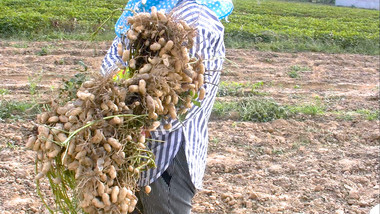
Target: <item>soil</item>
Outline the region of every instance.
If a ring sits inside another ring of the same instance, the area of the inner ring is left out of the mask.
[[[264,123],[238,121],[233,114],[224,118],[212,117],[209,126],[209,149],[203,190],[198,191],[193,201],[193,213],[350,213],[368,213],[371,208],[380,202],[379,175],[379,149],[380,143],[379,120],[352,113],[360,110],[377,111],[379,102],[379,56],[344,54],[259,52],[252,50],[238,50],[228,49],[222,79],[226,82],[249,83],[263,82],[263,86],[256,90],[261,93],[251,94],[247,93],[237,97],[218,97],[217,99],[239,100],[252,96],[265,99],[269,98],[282,105],[318,104],[324,107],[324,112],[316,115],[301,114],[285,119],[280,119]],[[8,92],[0,94],[2,101],[15,101],[48,100],[52,95],[51,91],[59,86],[61,79],[71,77],[78,72],[89,71],[97,71],[110,42],[94,43],[73,41],[47,42],[0,41],[0,89]],[[48,213],[37,194],[34,179],[34,152],[24,149],[24,143],[33,125],[31,120],[22,118],[0,120],[0,213]],[[289,77],[293,65],[307,69],[297,72],[298,78]],[[41,188],[47,193],[48,186],[43,183]]]

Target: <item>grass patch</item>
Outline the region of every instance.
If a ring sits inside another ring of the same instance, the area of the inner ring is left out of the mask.
[[[325,113],[325,107],[319,104],[302,104],[304,105],[287,106],[287,108],[291,114],[299,114],[310,115],[314,116],[317,115],[321,115]]]
[[[265,84],[261,81],[256,83],[247,83],[231,82],[221,81],[219,85],[219,87],[217,95],[218,97],[231,96],[245,96],[250,94],[259,95],[263,95],[263,92],[259,92],[258,89],[261,89],[264,85]]]
[[[288,73],[289,77],[293,78],[297,78],[299,77],[299,73],[301,72],[310,71],[310,68],[306,66],[307,67],[297,66],[299,65],[295,65],[290,67],[290,72]]]
[[[289,115],[286,109],[273,101],[260,99],[260,100],[256,99],[248,98],[250,99],[245,99],[238,102],[218,102],[220,101],[215,102],[213,109],[213,113],[215,117],[220,118],[227,117],[231,116],[231,113],[238,113],[239,120],[244,121],[262,122],[266,122],[271,121],[276,119],[285,118]]]
[[[361,110],[356,110],[356,112],[367,120],[371,120],[370,121],[374,120],[378,120],[380,119],[379,110],[374,110],[376,111],[365,109],[359,109]]]
[[[356,114],[352,112],[336,111],[337,112],[332,112],[332,114],[337,116],[338,119],[347,121],[351,121],[355,119],[356,118]]]
[[[295,65],[290,67],[291,71],[300,72],[310,71],[310,68],[306,66],[302,67],[304,66]]]
[[[35,103],[31,102],[13,101],[1,100],[0,103],[0,121],[7,119],[30,119],[40,112],[41,106]]]
[[[298,78],[299,76],[298,72],[296,71],[292,71],[294,70],[291,71],[288,73],[289,77],[294,78]]]
[[[13,47],[18,48],[28,48],[29,47],[28,43],[24,42],[26,43],[17,43],[13,45]]]
[[[0,95],[8,95],[10,93],[8,89],[2,88],[0,88]]]
[[[358,118],[371,121],[376,120],[380,120],[380,115],[379,110],[360,109],[359,110],[353,111],[343,111],[331,112],[335,115],[340,119],[344,120],[351,121]]]
[[[46,47],[42,47],[41,50],[37,51],[36,50],[36,55],[40,56],[44,56],[48,55],[48,49]]]
[[[218,118],[228,117],[232,111],[234,111],[238,109],[238,103],[236,102],[224,102],[216,101],[213,106],[213,109],[212,114]]]
[[[256,99],[252,97],[247,98],[242,98],[238,101],[226,102],[220,101],[216,101],[213,107],[212,114],[214,118],[221,119],[229,118],[234,120],[258,122],[266,122],[282,118],[289,118],[296,117],[298,115],[305,115],[316,116],[328,114],[333,115],[340,119],[350,121],[356,119],[366,120],[371,121],[376,120],[380,120],[380,110],[360,109],[353,111],[327,111],[325,106],[321,104],[318,99],[313,103],[290,105],[282,105],[268,99]]]
[[[29,93],[33,96],[38,94],[38,87],[40,84],[42,80],[43,76],[43,71],[41,70],[37,75],[29,76],[28,77]]]
[[[218,97],[229,96],[244,96],[244,89],[246,88],[246,84],[245,83],[231,82],[227,82],[224,81],[220,82],[217,94]]]
[[[265,122],[283,118],[285,119],[291,117],[298,115],[309,115],[314,116],[321,115],[325,114],[325,107],[318,103],[314,104],[292,105],[282,105],[275,102],[271,100],[265,99],[255,99],[250,97],[238,101],[230,102],[224,102],[216,101],[214,105],[212,114],[216,118],[220,119],[225,118],[236,119],[242,121]],[[375,117],[371,114],[368,114],[373,117]]]

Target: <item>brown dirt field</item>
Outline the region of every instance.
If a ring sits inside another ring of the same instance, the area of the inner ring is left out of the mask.
[[[198,192],[193,201],[193,213],[202,213],[361,213],[365,214],[376,204],[380,203],[379,174],[379,149],[380,143],[379,120],[367,118],[357,110],[379,111],[379,57],[347,54],[295,53],[280,53],[245,50],[227,50],[227,59],[222,76],[223,82],[250,83],[263,82],[263,86],[258,89],[258,94],[250,95],[256,98],[270,98],[282,105],[293,105],[310,104],[324,106],[324,113],[315,115],[300,114],[287,119],[280,119],[265,123],[245,122],[238,121],[233,114],[223,119],[214,116],[209,124],[210,135],[209,152],[203,191]],[[8,91],[0,96],[3,101],[26,101],[48,99],[53,88],[57,88],[61,79],[70,77],[84,69],[83,63],[92,71],[97,70],[110,43],[94,43],[70,41],[58,42],[24,42],[0,41],[0,89]],[[36,192],[36,186],[34,182],[34,152],[25,150],[24,142],[32,126],[31,121],[22,119],[0,120],[0,213],[47,213]],[[298,78],[290,78],[291,66],[306,67],[305,71],[297,72]],[[248,93],[238,97],[218,97],[217,100],[238,100],[248,96]],[[31,85],[36,85],[37,94],[31,96],[30,89]],[[41,187],[46,190],[47,185]]]

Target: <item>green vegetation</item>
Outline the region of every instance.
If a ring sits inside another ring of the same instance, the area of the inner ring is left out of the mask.
[[[38,51],[37,50],[36,55],[41,56],[46,56],[48,53],[48,51],[46,47],[42,47],[41,50]]]
[[[336,115],[339,119],[351,121],[357,118],[359,118],[371,121],[376,120],[380,120],[380,114],[379,110],[360,109],[359,110],[353,111],[340,111],[332,112],[333,115]]]
[[[221,81],[223,82],[220,82],[218,91],[217,95],[218,97],[227,96],[244,96],[244,89],[246,85],[247,84],[235,82],[227,82]]]
[[[318,104],[303,104],[305,105],[288,106],[287,109],[293,114],[298,114],[311,115],[315,116],[316,115],[320,115],[325,113],[325,111],[324,107]]]
[[[17,43],[13,45],[13,47],[18,48],[28,48],[29,46],[27,42],[23,43]]]
[[[229,82],[221,81],[219,85],[219,87],[217,95],[218,97],[229,96],[243,96],[251,94],[260,95],[262,95],[262,92],[256,91],[261,88],[262,88],[264,84],[262,81],[255,83],[247,83]]]
[[[47,0],[1,0],[0,7],[2,11],[0,14],[0,37],[19,39],[24,38],[38,40],[61,39],[69,39],[88,40],[93,32],[105,21],[110,17],[113,11],[124,8],[126,1],[121,0],[103,1],[67,0],[57,0],[53,1]],[[98,39],[106,39],[110,40],[114,36],[113,27],[121,11],[117,11],[113,17],[104,25]]]
[[[370,54],[379,54],[379,15],[378,11],[317,4],[291,2],[268,0],[264,1],[252,0],[243,0],[239,1],[235,1],[235,9],[233,14],[229,17],[230,23],[226,24],[226,44],[231,47],[242,48],[253,47],[262,50],[287,51],[310,51],[335,53],[344,52]]]
[[[4,99],[4,95],[11,93],[8,89],[0,89],[0,94],[2,99],[0,101],[0,121],[7,119],[12,119],[10,120],[19,119],[30,119],[34,117],[37,113],[41,112],[42,104],[37,103],[38,97],[38,86],[41,81],[42,77],[42,70],[38,75],[34,76],[28,76],[29,93],[32,97],[33,101],[24,101],[10,100]]]
[[[361,109],[350,111],[328,111],[325,106],[320,102],[322,102],[318,97],[313,103],[297,104],[293,105],[279,104],[271,100],[261,98],[259,99],[252,97],[245,97],[238,101],[216,101],[213,108],[213,114],[214,118],[228,118],[241,121],[266,122],[277,119],[295,117],[298,115],[320,116],[329,115],[337,117],[338,119],[351,121],[352,120],[366,120],[371,121],[376,120],[380,120],[380,110]]]
[[[298,78],[299,76],[298,72],[293,70],[292,70],[288,73],[289,77],[294,78]]]
[[[378,120],[380,119],[379,110],[374,110],[376,111],[365,109],[360,109],[356,111],[356,112],[367,120],[371,120],[370,121],[374,120]]]
[[[235,2],[235,10],[229,18],[230,22],[225,24],[226,35],[225,39],[227,47],[242,48],[255,48],[261,50],[286,51],[309,51],[338,53],[343,52],[367,54],[379,54],[379,11],[351,8],[337,7],[330,5],[308,3],[310,0],[298,0],[303,2],[268,0],[240,0]],[[53,1],[47,0],[1,0],[0,5],[2,11],[0,15],[0,38],[41,40],[62,39],[89,40],[94,32],[104,23],[94,40],[111,40],[114,36],[114,25],[126,2],[121,0],[102,1],[66,0],[57,0]],[[316,2],[329,3],[332,0],[319,0]],[[47,54],[46,50],[41,50],[40,55]]]
[[[288,113],[286,109],[278,104],[270,100],[259,99],[245,99],[238,102],[218,102],[220,101],[215,102],[213,109],[213,114],[218,118],[226,117],[233,112],[237,112],[239,116],[239,120],[246,121],[263,122],[267,122],[273,120],[287,117]]]
[[[219,138],[215,137],[213,137],[210,142],[214,144],[215,145],[219,144],[221,140]]]
[[[38,93],[38,85],[39,85],[41,81],[43,76],[42,75],[42,70],[39,75],[35,76],[28,76],[28,80],[29,90],[30,95],[37,95]]]
[[[0,121],[7,119],[24,119],[33,117],[39,110],[39,105],[35,103],[31,102],[14,101],[0,100]]]
[[[216,101],[213,108],[213,115],[217,118],[230,117],[237,114],[238,117],[232,119],[237,119],[243,121],[266,122],[277,119],[293,117],[297,115],[309,115],[313,116],[326,114],[325,107],[318,102],[315,104],[289,105],[282,105],[275,102],[271,100],[265,99],[256,99],[249,97],[237,102],[224,102]],[[377,117],[373,112],[365,114],[370,116],[366,117],[367,119]],[[377,114],[378,117],[378,111]]]
[[[67,80],[63,80],[63,85],[59,90],[59,94],[60,100],[67,102],[75,97],[78,90],[87,77],[85,73],[76,73],[71,79]]]
[[[335,5],[335,0],[286,0],[284,1],[303,2],[308,2],[315,3],[326,4]]]
[[[303,67],[296,65],[290,67],[290,72],[288,73],[289,77],[294,78],[298,78],[299,76],[299,72],[303,72],[308,71],[311,69],[308,67]]]
[[[9,90],[4,88],[0,88],[0,95],[5,95],[9,94]]]
[[[22,119],[20,120],[28,119],[32,119],[39,113],[44,109],[49,109],[49,104],[39,104],[44,102],[43,100],[41,103],[40,94],[38,88],[39,85],[43,76],[43,71],[32,77],[30,75],[28,78],[29,92],[31,96],[32,100],[30,101],[21,101],[4,99],[4,95],[11,93],[8,89],[0,88],[0,95],[2,99],[0,101],[0,121],[8,119],[15,120]],[[70,80],[63,81],[63,86],[59,90],[59,96],[61,96],[61,99],[71,99],[76,93],[79,87],[86,79],[86,73],[79,73],[73,76]]]

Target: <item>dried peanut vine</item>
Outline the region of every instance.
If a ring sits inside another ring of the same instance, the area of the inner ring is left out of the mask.
[[[204,80],[204,66],[202,60],[197,58],[190,58],[188,51],[193,45],[193,41],[196,31],[185,22],[158,11],[153,7],[151,13],[139,13],[127,19],[131,27],[124,36],[129,39],[129,44],[119,43],[117,52],[128,67],[123,69],[130,71],[130,78],[114,81],[111,75],[104,77],[93,75],[81,85],[74,98],[67,102],[60,98],[52,101],[51,110],[42,113],[37,116],[35,134],[28,139],[26,147],[36,151],[36,177],[38,193],[43,200],[43,193],[39,190],[41,178],[47,178],[54,196],[56,207],[51,209],[44,201],[50,212],[73,213],[129,213],[135,209],[137,202],[136,191],[140,190],[137,184],[140,172],[155,167],[154,156],[147,146],[149,139],[144,135],[144,131],[155,131],[161,124],[166,130],[171,130],[171,121],[183,116],[193,105],[197,96],[199,101],[205,97]],[[144,189],[148,194],[152,190],[147,185]]]

